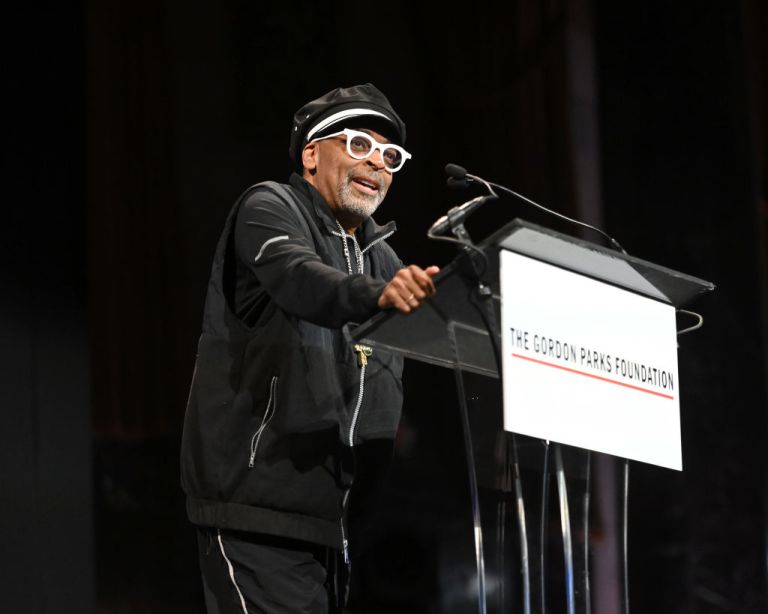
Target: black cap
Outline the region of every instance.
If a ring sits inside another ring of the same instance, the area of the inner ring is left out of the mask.
[[[297,167],[301,167],[301,153],[305,144],[311,140],[325,135],[354,123],[358,128],[365,127],[375,129],[396,144],[404,145],[406,134],[405,124],[397,114],[388,100],[373,84],[367,84],[335,89],[301,107],[294,116],[289,149],[289,157]]]

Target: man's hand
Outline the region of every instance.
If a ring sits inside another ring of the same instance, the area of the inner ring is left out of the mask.
[[[415,265],[411,265],[400,270],[384,289],[378,300],[379,307],[383,309],[395,308],[404,313],[409,313],[420,306],[427,298],[435,294],[436,290],[432,277],[439,272],[439,267],[433,266],[423,269]]]

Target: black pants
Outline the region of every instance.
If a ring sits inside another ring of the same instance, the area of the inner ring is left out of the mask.
[[[198,549],[204,589],[207,614],[329,614],[341,612],[346,590],[346,570],[337,550],[301,541],[264,535],[206,528],[198,528]]]

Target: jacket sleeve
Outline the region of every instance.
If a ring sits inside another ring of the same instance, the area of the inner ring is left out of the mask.
[[[270,190],[258,189],[243,203],[237,216],[235,231],[235,249],[238,258],[255,276],[262,287],[281,309],[297,317],[321,326],[338,328],[349,322],[364,322],[378,311],[377,300],[387,283],[365,275],[350,275],[323,263],[292,209]]]

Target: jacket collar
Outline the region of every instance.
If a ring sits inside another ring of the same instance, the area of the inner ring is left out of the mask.
[[[315,214],[321,225],[329,234],[338,234],[338,225],[330,207],[319,192],[299,174],[294,172],[288,182],[310,201]],[[383,237],[388,236],[396,231],[396,223],[391,221],[383,225],[377,224],[373,218],[369,216],[355,233],[359,243],[362,248]]]

